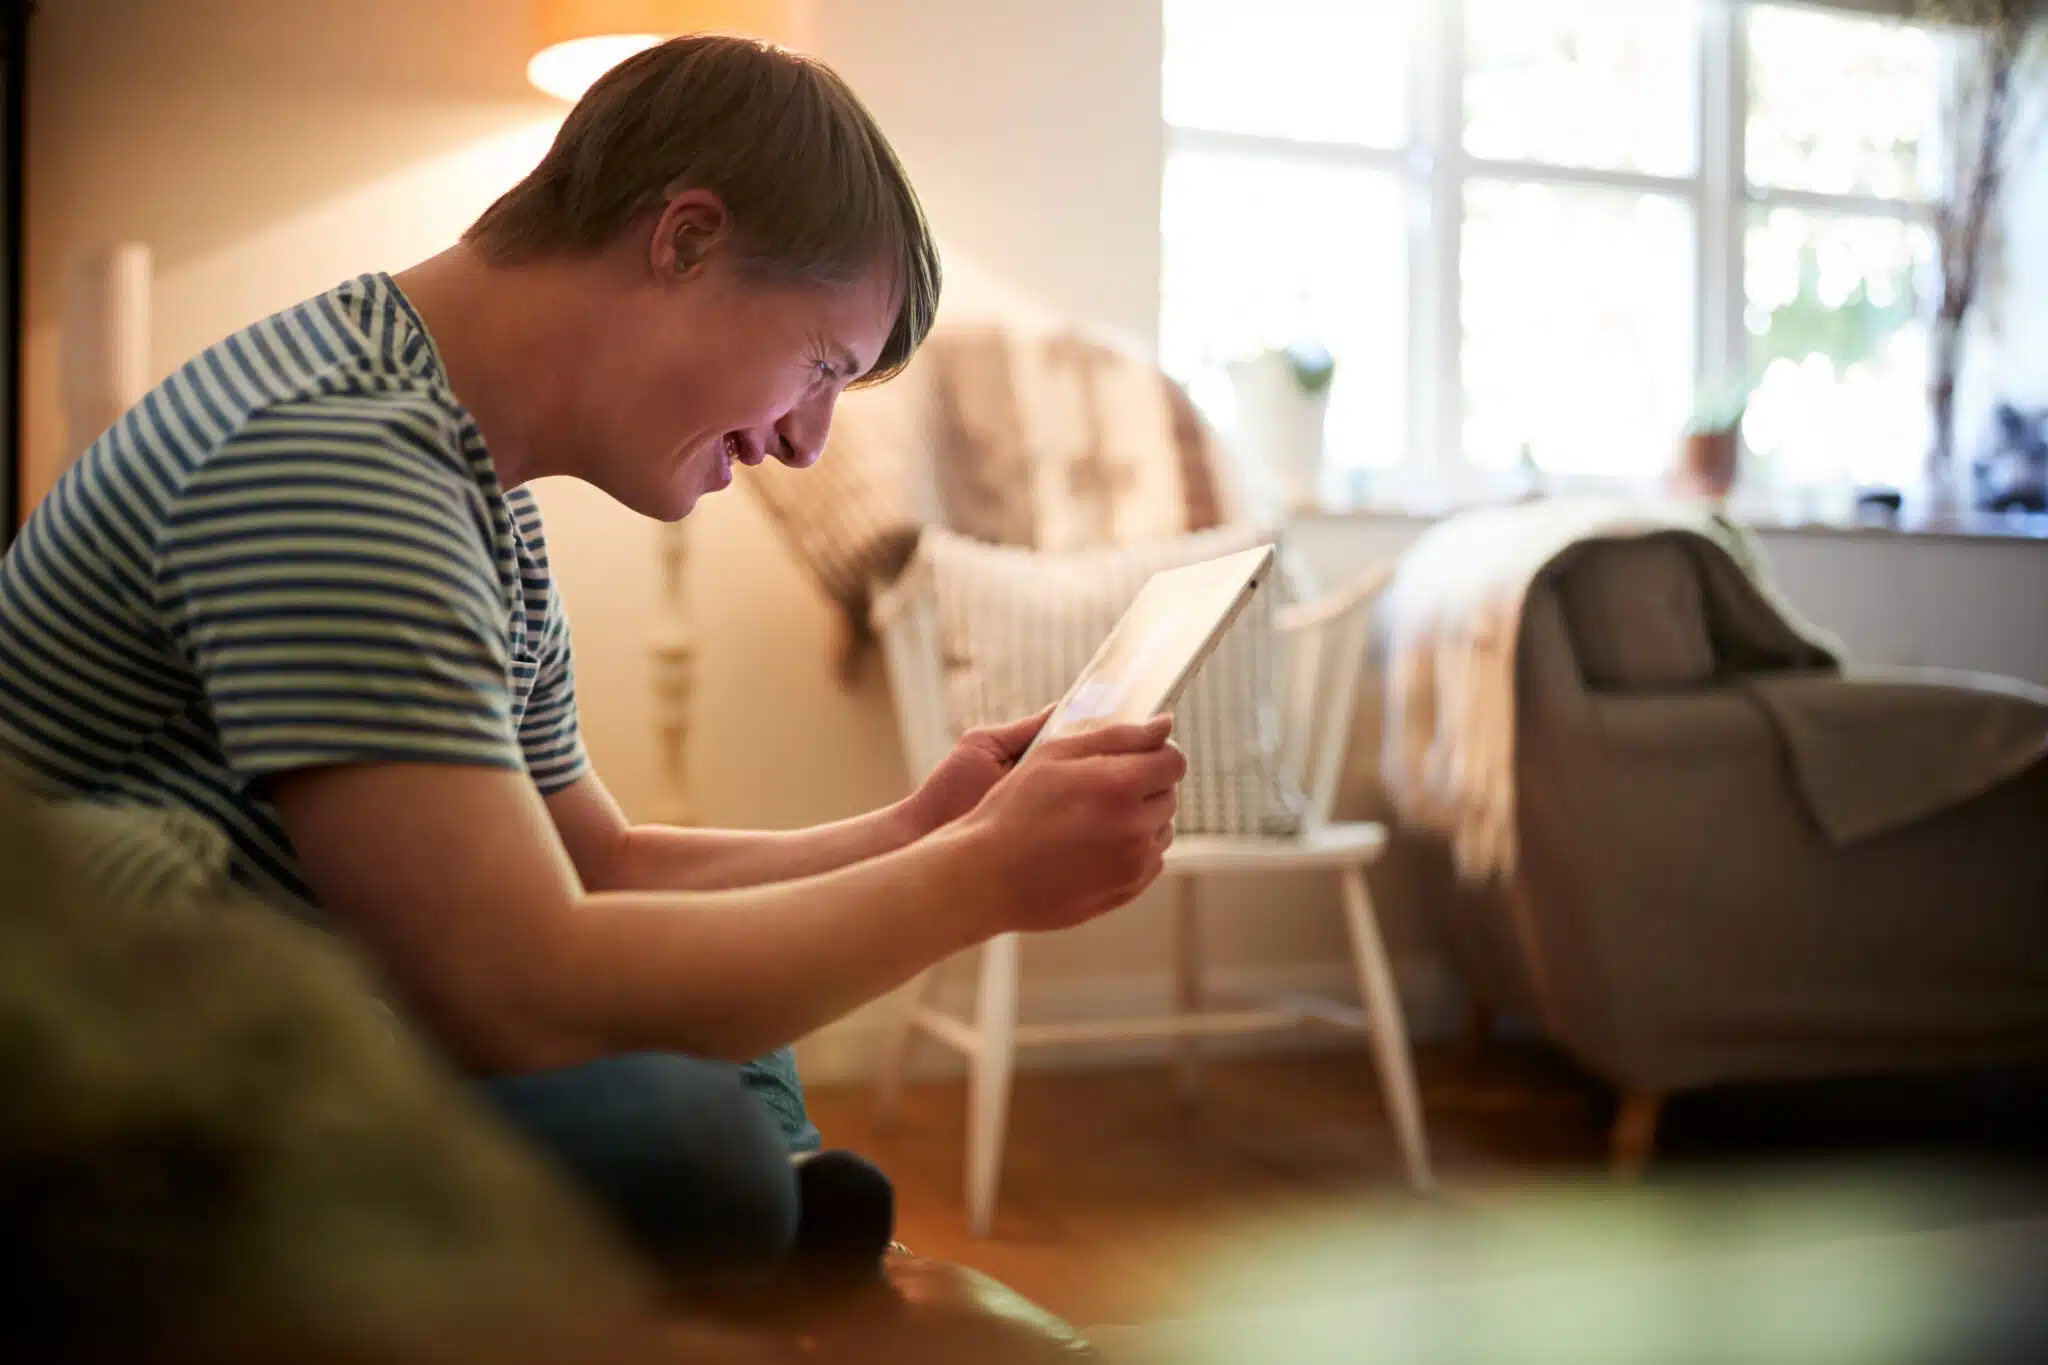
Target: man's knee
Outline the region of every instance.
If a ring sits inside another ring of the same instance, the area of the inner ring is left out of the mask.
[[[770,1275],[786,1261],[796,1240],[799,1208],[796,1182],[781,1133],[734,1067],[671,1054],[643,1053],[615,1057],[573,1068],[494,1081],[489,1091],[515,1127],[545,1150],[603,1204],[639,1248],[664,1263],[696,1274]]]

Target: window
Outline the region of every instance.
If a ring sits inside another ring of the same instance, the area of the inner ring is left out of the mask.
[[[1740,373],[1756,383],[1744,433],[1763,483],[1912,482],[1924,454],[1926,337],[1919,304],[1934,252],[1925,197],[1933,182],[1940,43],[1925,27],[1801,5],[1702,0],[1165,0],[1164,110],[1170,138],[1163,199],[1162,359],[1209,410],[1231,420],[1228,362],[1267,346],[1317,340],[1338,358],[1327,431],[1333,495],[1418,479],[1441,491],[1541,473],[1554,480],[1652,479],[1663,471],[1701,383]]]
[[[1671,196],[1500,179],[1471,179],[1463,196],[1460,320],[1464,455],[1475,467],[1508,470],[1527,462],[1552,473],[1627,477],[1639,471],[1644,450],[1670,450],[1671,434],[1687,416],[1693,366],[1692,222],[1687,205]]]
[[[1191,393],[1211,410],[1229,411],[1230,399],[1222,368],[1232,359],[1304,336],[1316,336],[1344,359],[1333,384],[1325,435],[1331,449],[1343,449],[1354,467],[1388,467],[1403,462],[1407,279],[1403,264],[1406,208],[1399,179],[1376,169],[1276,159],[1235,151],[1194,150],[1172,158],[1164,186],[1164,218],[1180,226],[1164,240],[1162,359],[1171,372],[1191,377]]]
[[[1685,177],[1693,172],[1697,159],[1698,16],[1694,4],[1669,0],[1471,0],[1466,9],[1463,138],[1465,152],[1480,161],[1526,163]]]
[[[1934,240],[1922,203],[1932,182],[1940,72],[1937,43],[1927,30],[1880,20],[1760,5],[1745,14],[1748,75],[1744,130],[1748,208],[1744,231],[1744,321],[1750,374],[1758,383],[1743,433],[1753,457],[1774,481],[1792,486],[1875,481],[1907,486],[1917,478],[1930,433],[1925,387],[1927,335],[1919,300],[1921,281],[1933,266]]]

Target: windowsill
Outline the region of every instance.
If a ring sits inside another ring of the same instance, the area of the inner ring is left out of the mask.
[[[1800,505],[1788,498],[1782,506],[1735,505],[1728,514],[1736,523],[1766,534],[1885,537],[1927,541],[1997,542],[2048,545],[2048,514],[2000,516],[1972,512],[1936,524],[1908,509],[1898,520],[1833,514]],[[1290,516],[1305,519],[1373,518],[1433,522],[1463,511],[1518,501],[1513,497],[1473,494],[1463,496],[1326,498],[1317,504],[1294,507]]]

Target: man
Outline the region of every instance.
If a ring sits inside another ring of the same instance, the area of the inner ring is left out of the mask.
[[[808,466],[819,457],[839,393],[900,370],[930,327],[940,276],[927,226],[896,157],[851,92],[820,64],[741,39],[674,40],[621,64],[571,112],[547,157],[448,251],[395,277],[365,276],[229,337],[190,362],[100,438],[37,511],[0,568],[0,741],[48,796],[194,813],[225,831],[242,881],[360,942],[388,980],[392,1001],[530,1133],[664,1255],[777,1260],[796,1218],[785,1160],[761,1156],[765,1123],[728,1066],[787,1043],[990,934],[1067,927],[1129,901],[1158,875],[1184,766],[1163,722],[1061,740],[1012,773],[1039,720],[968,736],[912,797],[890,809],[828,827],[775,835],[630,826],[589,765],[578,736],[571,647],[528,482],[548,474],[581,477],[646,515],[674,520],[730,481],[733,463]]]

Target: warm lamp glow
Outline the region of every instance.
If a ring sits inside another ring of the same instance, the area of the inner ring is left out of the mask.
[[[577,101],[600,76],[625,59],[664,40],[669,34],[597,34],[558,42],[536,53],[529,61],[526,74],[530,82],[542,92],[570,103]]]
[[[526,67],[529,81],[544,93],[573,103],[606,71],[639,51],[678,34],[701,32],[741,33],[794,47],[805,45],[809,0],[541,0],[538,9],[536,52]]]

